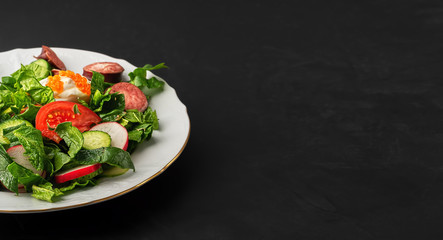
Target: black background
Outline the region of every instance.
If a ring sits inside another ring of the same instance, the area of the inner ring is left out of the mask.
[[[75,209],[35,214],[0,214],[1,239],[46,239],[50,238],[79,239],[441,239],[443,235],[443,55],[443,3],[438,1],[330,1],[319,1],[92,1],[43,1],[3,3],[0,12],[0,51],[44,45],[89,50],[125,59],[137,66],[165,62],[171,69],[156,72],[175,89],[187,108],[191,121],[191,135],[187,147],[177,161],[163,174],[134,191],[110,201]]]

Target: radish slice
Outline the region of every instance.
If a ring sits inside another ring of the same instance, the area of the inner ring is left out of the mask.
[[[116,122],[105,122],[94,126],[89,130],[94,131],[101,131],[105,132],[109,134],[111,138],[111,146],[123,149],[123,150],[127,150],[129,140],[128,133],[125,127],[124,127],[120,124]]]
[[[13,159],[13,161],[22,166],[41,176],[43,176],[44,172],[43,170],[37,170],[31,163],[28,156],[24,155],[25,151],[24,147],[21,145],[17,145],[12,147],[7,150],[8,155]]]
[[[29,158],[28,156],[24,155],[25,151],[24,147],[21,145],[15,145],[17,146],[10,147],[7,151],[8,155],[13,159],[13,161],[22,166],[43,177],[45,177],[46,173],[46,172],[42,170],[38,170],[30,163]],[[18,184],[18,192],[22,193],[26,192],[26,189],[25,189],[23,184]]]
[[[65,182],[82,177],[92,173],[100,169],[101,167],[101,163],[94,163],[96,164],[87,165],[83,165],[76,167],[72,169],[66,170],[55,175],[54,179],[56,183],[61,183]]]

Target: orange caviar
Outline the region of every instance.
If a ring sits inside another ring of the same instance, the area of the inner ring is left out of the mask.
[[[46,85],[46,86],[50,87],[53,91],[58,92],[60,92],[59,93],[63,91],[64,87],[63,84],[64,86],[63,82],[61,82],[59,74],[54,76],[50,76],[48,77],[48,81]]]
[[[48,77],[48,83],[45,85],[50,87],[53,91],[61,93],[64,89],[63,85],[64,85],[62,81],[61,80],[60,76],[63,76],[68,77],[74,81],[77,88],[82,92],[88,95],[90,95],[90,84],[88,83],[86,78],[77,73],[75,73],[69,70],[65,71],[59,71],[58,75]]]

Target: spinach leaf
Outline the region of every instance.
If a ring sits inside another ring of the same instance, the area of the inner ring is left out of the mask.
[[[146,86],[151,89],[156,88],[162,88],[164,86],[164,82],[157,79],[158,78],[152,77],[148,79],[147,78]]]
[[[143,68],[149,71],[151,71],[164,68],[169,68],[164,64],[166,63],[162,63],[158,64],[154,66],[150,64],[146,64]]]
[[[50,159],[52,159],[54,166],[54,172],[56,172],[60,170],[64,165],[69,163],[71,161],[71,157],[60,149],[57,144],[47,143],[45,146],[45,151],[47,155]]]
[[[144,86],[145,87],[152,89],[157,88],[161,88],[164,86],[164,82],[157,79],[158,78],[152,77],[148,79],[145,77],[147,76],[146,72],[149,71],[165,68],[169,68],[163,63],[154,66],[147,64],[143,67],[134,69],[132,73],[131,71],[128,75],[130,78],[130,83],[131,83],[143,90]]]
[[[79,128],[74,127],[71,122],[64,122],[59,124],[58,124],[55,130],[55,131],[65,142],[68,146],[69,148],[68,153],[71,158],[75,157],[75,154],[82,148],[84,140],[83,137],[82,133],[77,129]]]
[[[55,153],[54,158],[54,165],[55,171],[56,171],[60,170],[63,166],[71,161],[71,159],[69,155],[63,152],[59,151]]]
[[[78,152],[76,156],[75,161],[82,164],[105,163],[114,166],[136,170],[134,166],[129,153],[119,148],[113,147],[104,147],[106,148],[101,148],[89,150],[83,149]]]

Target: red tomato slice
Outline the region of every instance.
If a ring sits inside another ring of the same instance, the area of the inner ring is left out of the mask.
[[[82,132],[89,130],[92,126],[99,123],[102,119],[98,115],[88,108],[80,104],[72,102],[64,101],[56,101],[45,105],[41,107],[36,116],[36,128],[41,131],[43,136],[48,138],[58,143],[62,140],[53,129],[55,129],[58,124],[64,122],[72,122],[72,125],[78,128]],[[78,109],[77,114],[75,111],[75,104]]]

